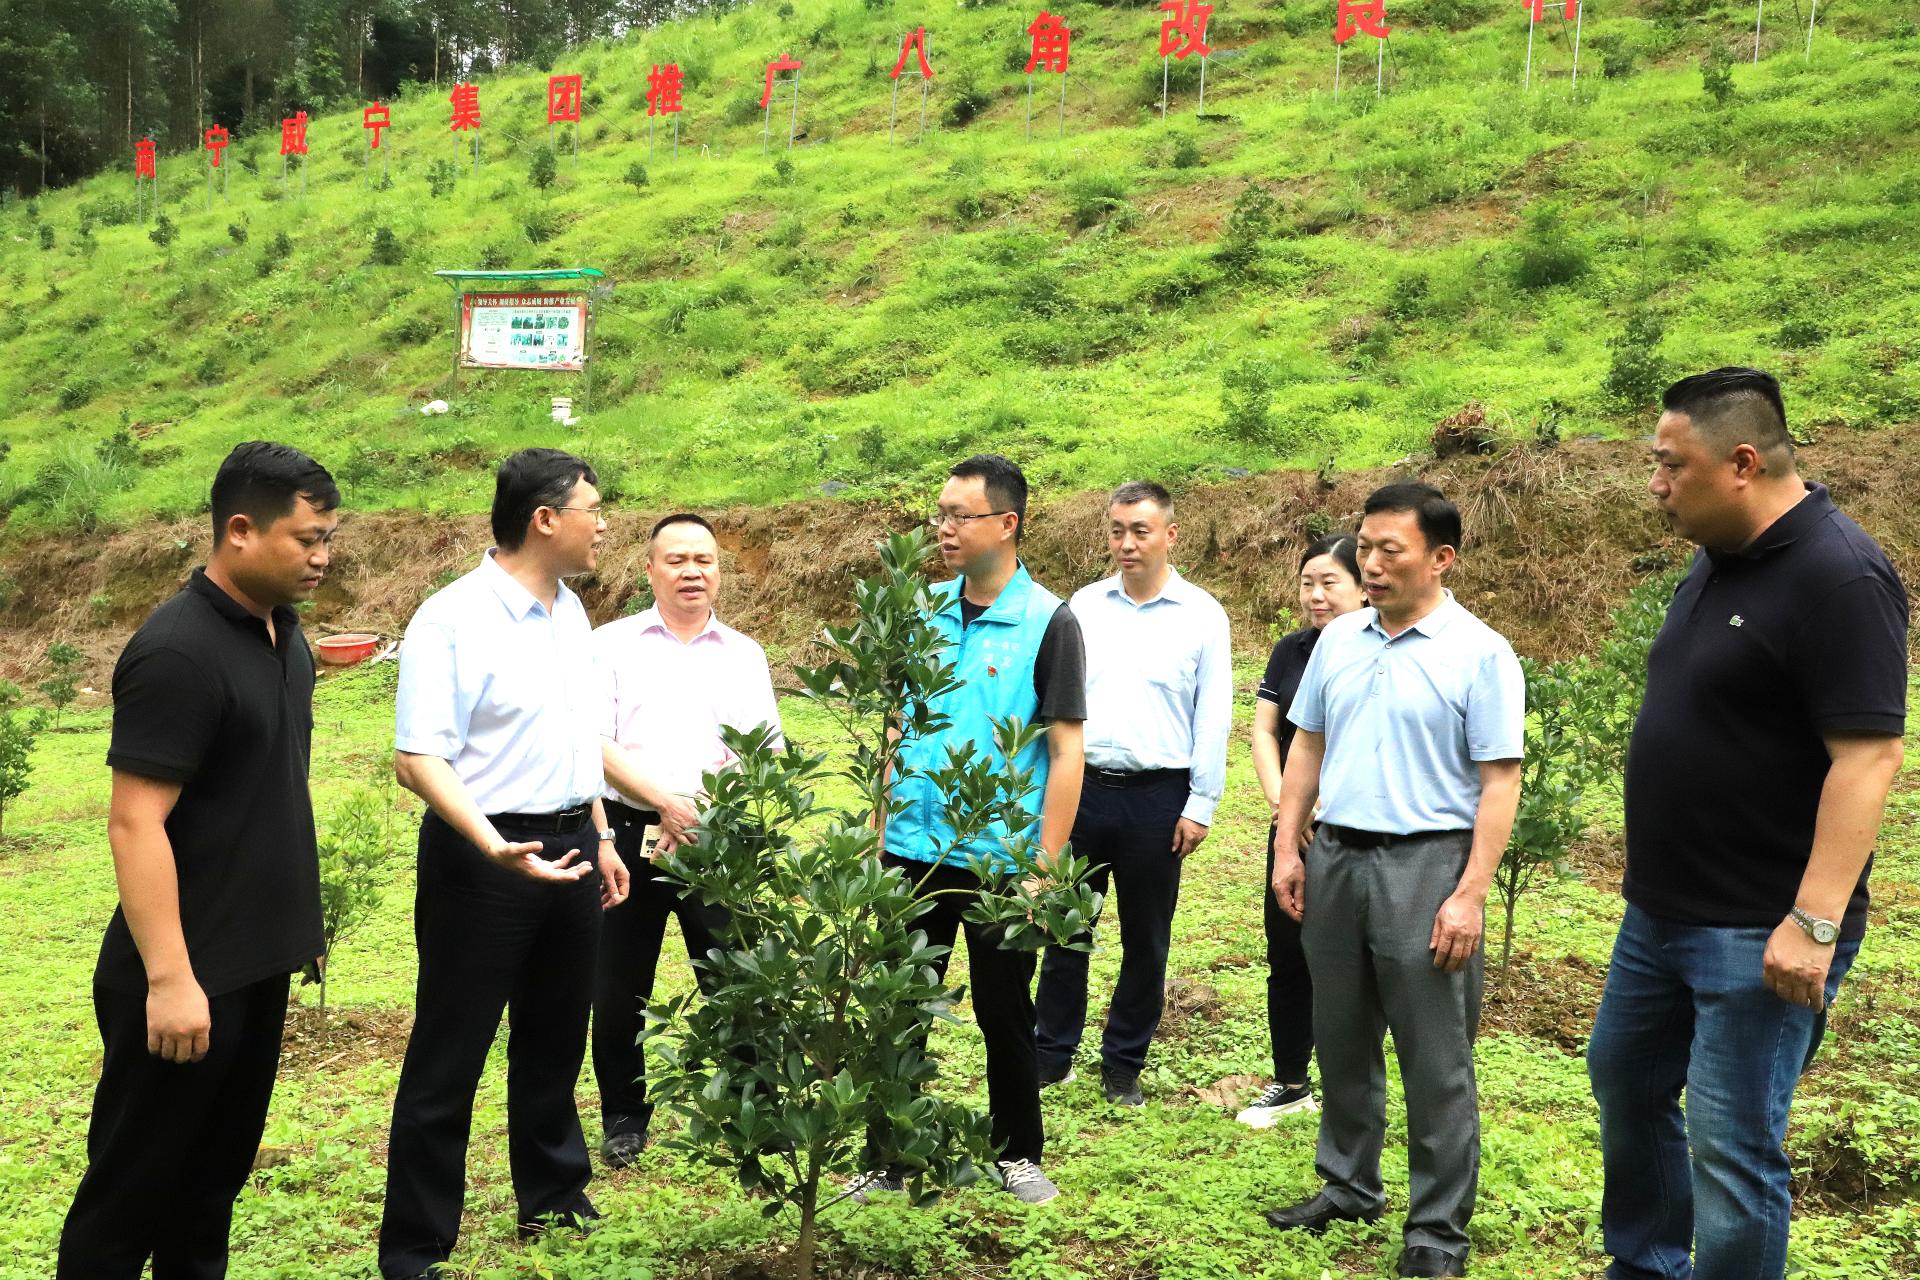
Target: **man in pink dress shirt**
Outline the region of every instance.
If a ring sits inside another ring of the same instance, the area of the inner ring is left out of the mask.
[[[612,716],[603,743],[606,811],[622,856],[634,869],[630,900],[605,913],[594,996],[593,1060],[604,1120],[603,1158],[613,1169],[627,1166],[644,1150],[652,1107],[646,1099],[643,1055],[636,1042],[651,993],[668,915],[677,916],[690,959],[705,956],[725,921],[724,908],[704,904],[645,867],[645,861],[686,842],[697,821],[703,774],[728,768],[737,759],[720,740],[723,726],[745,731],[763,725],[780,728],[768,663],[759,643],[720,622],[713,611],[720,587],[719,552],[711,524],[696,513],[665,516],[649,537],[647,571],[655,606],[596,629],[592,640],[613,689]],[[647,829],[658,826],[659,845],[646,847]]]

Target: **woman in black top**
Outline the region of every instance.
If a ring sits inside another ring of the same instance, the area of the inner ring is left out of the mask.
[[[1300,561],[1300,604],[1309,625],[1281,639],[1274,648],[1257,692],[1251,754],[1268,805],[1278,808],[1284,764],[1296,729],[1286,716],[1315,645],[1327,621],[1364,605],[1354,538],[1346,533],[1323,536],[1308,546]],[[1268,1008],[1273,1061],[1272,1083],[1236,1118],[1254,1128],[1270,1127],[1279,1116],[1318,1107],[1307,1081],[1312,1048],[1312,987],[1300,941],[1300,926],[1281,909],[1271,889],[1273,832],[1270,827],[1265,896],[1265,928],[1268,968]]]

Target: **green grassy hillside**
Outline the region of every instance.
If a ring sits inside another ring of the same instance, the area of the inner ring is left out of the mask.
[[[468,510],[485,504],[489,459],[526,442],[573,443],[605,468],[616,491],[639,500],[770,503],[849,485],[856,496],[923,485],[953,455],[989,446],[1014,454],[1048,487],[1092,487],[1140,473],[1178,480],[1206,468],[1377,464],[1420,447],[1434,421],[1476,398],[1514,432],[1626,430],[1662,371],[1742,361],[1781,370],[1800,426],[1901,424],[1920,417],[1920,95],[1920,30],[1902,6],[1824,5],[1810,58],[1785,6],[1751,66],[1752,7],[1743,0],[1612,0],[1588,16],[1577,99],[1557,12],[1539,34],[1532,92],[1520,88],[1527,20],[1517,2],[1399,0],[1384,99],[1374,97],[1370,41],[1354,42],[1340,101],[1332,101],[1331,0],[1218,4],[1204,118],[1194,118],[1197,66],[1175,66],[1172,113],[1159,120],[1158,12],[1067,4],[1075,35],[1064,140],[1055,140],[1058,77],[1039,77],[1034,141],[1023,138],[1028,8],[1002,4],[919,10],[898,0],[798,0],[687,20],[566,57],[551,70],[585,75],[589,102],[578,159],[544,192],[528,185],[529,155],[545,141],[543,68],[481,77],[487,128],[482,172],[435,195],[429,166],[452,157],[445,86],[420,86],[395,101],[391,189],[363,189],[358,111],[317,118],[307,194],[282,194],[276,136],[237,144],[230,201],[207,212],[198,157],[163,157],[163,206],[179,234],[164,248],[130,220],[130,169],[0,213],[0,505],[14,534],[189,513],[202,503],[210,460],[236,440],[267,435],[301,445],[335,468],[356,507]],[[593,411],[571,432],[547,423],[545,396],[572,390],[567,377],[469,375],[453,414],[428,420],[414,410],[446,387],[451,297],[435,267],[581,265],[609,271]],[[888,77],[902,31],[926,22],[936,71],[925,141],[912,142],[914,86],[902,90],[902,138],[888,142]],[[806,61],[794,151],[761,154],[763,65],[784,49]],[[687,74],[681,155],[646,163],[645,68],[674,59]],[[1716,102],[1699,63],[1715,48],[1731,55],[1731,96]]]

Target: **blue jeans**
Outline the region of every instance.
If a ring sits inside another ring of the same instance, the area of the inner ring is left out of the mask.
[[[1605,1180],[1602,1219],[1610,1280],[1777,1280],[1784,1275],[1791,1195],[1783,1143],[1793,1091],[1823,1036],[1826,1015],[1780,1000],[1763,981],[1763,957],[1771,928],[1694,926],[1671,922],[1629,905],[1620,929],[1588,1052],[1589,1073],[1599,1110]],[[1829,1006],[1860,945],[1857,940],[1839,942],[1824,989]]]

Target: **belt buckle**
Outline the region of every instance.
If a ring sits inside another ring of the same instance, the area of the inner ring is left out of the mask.
[[[1096,766],[1090,766],[1091,771],[1096,775],[1096,780],[1103,785],[1113,788],[1120,788],[1126,786],[1131,775],[1125,771],[1109,769]]]

